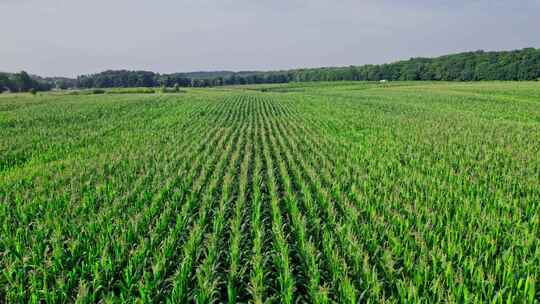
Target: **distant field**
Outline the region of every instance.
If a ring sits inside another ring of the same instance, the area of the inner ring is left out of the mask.
[[[435,83],[425,82],[368,83],[342,82],[189,89],[183,93],[147,94],[80,94],[0,95],[0,303],[129,302],[183,303],[187,302],[368,303],[540,303],[540,82]]]

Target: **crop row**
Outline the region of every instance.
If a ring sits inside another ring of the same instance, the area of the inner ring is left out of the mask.
[[[47,121],[38,104],[21,105],[30,116],[18,119],[23,125],[33,121],[44,126],[42,136],[37,128],[6,132],[17,152],[3,159],[0,186],[0,268],[0,299],[10,302],[183,302],[377,303],[382,302],[515,302],[534,303],[540,299],[540,193],[539,152],[530,133],[538,130],[537,125],[524,125],[522,120],[498,125],[481,97],[467,94],[468,106],[450,92],[444,97],[457,102],[439,107],[441,93],[395,88],[390,92],[369,91],[351,92],[334,88],[315,93],[269,93],[234,91],[189,93],[181,96],[139,97],[81,96],[87,103],[80,112],[60,111]],[[71,139],[47,146],[45,134],[53,134],[82,118],[94,131],[84,127],[71,129]],[[16,133],[25,131],[46,158],[26,153],[27,145]],[[68,95],[42,101],[64,110]],[[516,117],[521,108],[517,105],[500,117]],[[116,105],[114,97],[131,102],[130,107]],[[471,114],[467,109],[483,109],[482,115]]]

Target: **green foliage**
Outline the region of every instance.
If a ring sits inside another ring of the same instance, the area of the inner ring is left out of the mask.
[[[537,80],[540,76],[540,49],[529,48],[520,50],[497,52],[489,52],[479,51],[456,54],[433,58],[413,58],[388,64],[341,67],[320,68],[262,72],[251,71],[235,72],[222,71],[218,72],[203,72],[166,74],[162,75],[146,71],[107,71],[92,75],[84,75],[77,78],[77,86],[81,88],[144,87],[207,87],[227,85],[235,85],[321,81],[377,81],[381,80],[404,81],[428,80],[437,81],[470,81],[493,80]]]
[[[108,94],[153,94],[157,91],[153,88],[115,88],[113,89],[109,89],[105,92]]]
[[[170,93],[177,93],[184,92],[180,90],[178,86],[175,87],[172,88],[162,87],[158,90],[158,92],[163,94]]]
[[[222,89],[192,89],[183,94],[137,94],[139,89],[100,90],[114,94],[94,95],[94,90],[77,91],[77,95],[41,94],[38,100],[25,93],[0,95],[0,284],[0,303],[224,303],[536,303],[540,301],[540,88],[536,82],[390,82],[384,85],[377,82],[307,82]]]
[[[381,80],[398,81],[462,81],[507,80],[534,81],[540,79],[540,49],[527,48],[521,50],[497,52],[489,52],[479,51],[456,54],[433,58],[413,58],[409,60],[380,65],[373,65],[319,68],[261,72],[255,71],[243,71],[237,72],[223,71],[162,74],[146,71],[110,70],[95,74],[79,76],[75,79],[58,77],[42,78],[35,76],[31,76],[24,72],[16,74],[8,74],[8,79],[0,73],[0,92],[8,89],[14,92],[27,92],[31,87],[41,92],[55,88],[61,89],[124,88],[168,88],[161,91],[173,92],[169,88],[179,91],[178,87],[211,87],[227,85],[270,84],[296,82],[335,81],[377,81]]]
[[[12,74],[4,73],[0,73],[0,93],[6,90],[13,92],[29,92],[30,90],[39,91],[43,91],[50,90],[51,84],[43,79],[36,76],[31,76],[24,71],[19,72],[21,73]]]
[[[4,92],[4,91],[8,90],[11,85],[10,86],[10,81],[7,75],[2,73],[0,73],[0,93]]]
[[[498,52],[490,52],[478,51],[449,55],[436,58],[413,58],[409,60],[380,65],[369,65],[354,67],[310,69],[305,69],[289,71],[290,78],[294,81],[333,81],[354,80],[377,81],[384,79],[397,81],[416,80],[459,81],[504,80],[533,80],[537,78],[540,72],[540,49],[529,48],[521,50]]]
[[[13,81],[17,86],[18,87],[20,92],[28,92],[32,87],[33,89],[34,85],[33,81],[30,77],[25,71],[21,71],[20,73],[16,74],[13,75]]]

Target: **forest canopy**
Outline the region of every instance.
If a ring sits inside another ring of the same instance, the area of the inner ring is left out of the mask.
[[[417,80],[434,81],[468,81],[501,80],[524,81],[538,80],[540,76],[540,49],[530,48],[520,50],[492,52],[479,51],[448,55],[435,58],[414,58],[389,64],[301,69],[276,71],[244,71],[240,72],[224,71],[163,74],[145,71],[110,70],[95,74],[79,76],[75,79],[65,78],[43,78],[36,76],[31,76],[24,71],[16,74],[0,73],[0,92],[8,90],[14,92],[26,92],[30,90],[41,90],[77,88],[155,87],[171,87],[175,86],[186,87],[203,87],[229,85],[318,81],[378,81],[383,79],[393,81],[413,81]]]

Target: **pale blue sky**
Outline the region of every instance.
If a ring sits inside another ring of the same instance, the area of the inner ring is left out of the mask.
[[[540,47],[540,0],[476,1],[436,1],[418,0],[414,1],[294,0],[192,0],[0,0],[0,71],[18,71],[23,69],[35,74],[50,76],[72,76],[110,69],[144,69],[159,72],[177,72],[201,70],[262,70],[307,67],[352,65],[388,62],[418,56],[432,56],[476,49],[495,50]]]

